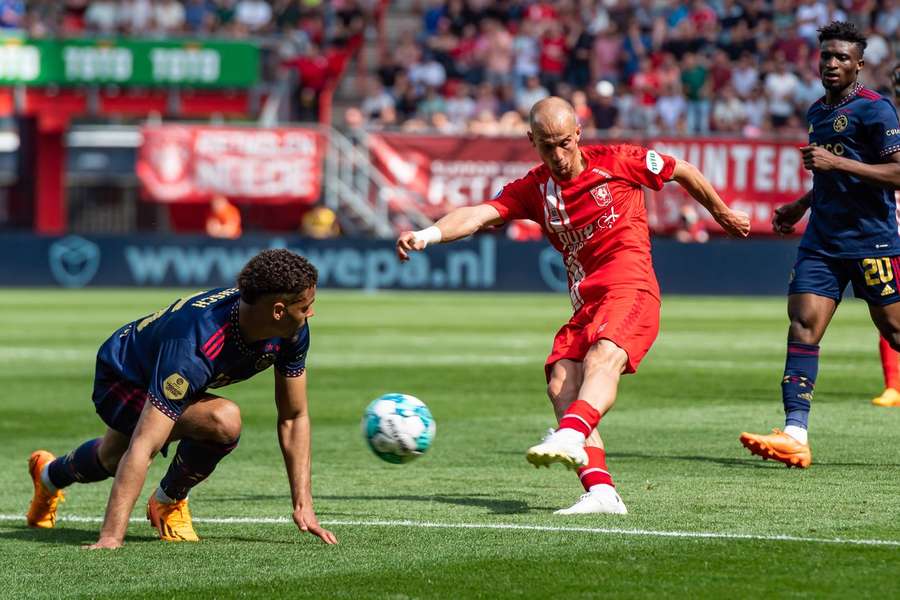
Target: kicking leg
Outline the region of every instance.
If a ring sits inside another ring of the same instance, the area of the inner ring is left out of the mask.
[[[775,429],[771,435],[752,434],[745,432],[741,434],[740,441],[751,453],[776,460],[790,466],[805,468],[811,464],[811,453],[807,438],[808,420],[818,368],[819,344],[837,306],[837,302],[830,298],[808,293],[790,294],[788,302],[788,312],[790,320],[785,368],[782,381],[782,393],[785,416],[785,431]]]
[[[207,395],[187,407],[176,423],[170,441],[180,440],[176,453],[167,472],[156,491],[148,501],[147,516],[151,523],[159,532],[161,539],[169,541],[195,541],[199,539],[194,531],[187,503],[189,491],[211,474],[219,462],[237,446],[241,430],[241,420],[239,408],[231,401],[217,396]]]

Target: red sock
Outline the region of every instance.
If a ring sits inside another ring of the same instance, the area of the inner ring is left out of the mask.
[[[590,490],[591,486],[603,484],[614,486],[612,478],[608,470],[606,463],[605,451],[600,448],[592,446],[586,446],[585,450],[588,456],[588,464],[578,469],[579,477],[583,486],[586,491]]]
[[[576,400],[566,410],[564,416],[560,419],[559,426],[560,429],[571,429],[580,432],[587,438],[596,427],[600,420],[600,413],[587,402],[583,400]]]
[[[900,353],[894,350],[883,337],[879,337],[879,350],[884,378],[886,388],[892,388],[900,390]]]

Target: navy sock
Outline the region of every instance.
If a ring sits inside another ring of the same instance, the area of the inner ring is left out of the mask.
[[[102,481],[113,476],[103,466],[99,459],[98,452],[102,438],[97,438],[86,442],[68,454],[51,462],[48,468],[48,476],[53,485],[60,489],[68,486],[75,482],[88,483]]]
[[[811,402],[818,370],[819,346],[794,342],[788,342],[785,368],[782,383],[782,392],[786,426],[793,425],[807,429]]]
[[[206,479],[213,471],[218,463],[237,446],[238,440],[227,444],[184,439],[179,442],[175,456],[166,474],[159,485],[168,497],[174,500],[181,500],[187,497],[190,489]]]

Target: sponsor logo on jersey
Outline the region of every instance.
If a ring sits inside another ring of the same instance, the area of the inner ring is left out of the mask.
[[[663,167],[663,162],[662,158],[658,153],[653,150],[649,150],[646,155],[646,166],[649,171],[657,175],[660,174]]]
[[[833,124],[833,128],[835,132],[842,132],[848,127],[849,121],[846,115],[841,114],[834,120]]]
[[[595,187],[590,190],[590,194],[600,208],[605,208],[611,204],[612,200],[612,196],[608,186],[608,184],[602,184]]]
[[[596,168],[592,168],[592,172],[595,174],[605,178],[613,178],[610,174],[606,172],[601,169],[594,167]]]
[[[184,399],[188,391],[189,385],[188,381],[180,374],[176,372],[172,374],[164,380],[163,387],[164,394],[167,399],[178,402]]]
[[[886,284],[881,293],[882,297],[890,295],[896,292],[895,291],[889,284]]]
[[[900,135],[900,129],[895,128],[893,129],[889,129],[885,131],[885,135],[886,137],[890,137],[896,135]]]

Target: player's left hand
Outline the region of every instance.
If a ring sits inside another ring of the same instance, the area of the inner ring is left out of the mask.
[[[821,146],[813,146],[809,145],[800,149],[802,155],[804,167],[808,170],[823,171],[829,171],[837,168],[839,158]]]
[[[120,548],[124,545],[122,541],[114,538],[106,537],[102,537],[95,543],[90,545],[82,546],[82,549],[90,550],[105,549],[116,549]]]
[[[744,238],[748,236],[750,231],[750,219],[748,214],[742,211],[733,210],[729,210],[715,217],[720,226],[731,236],[735,237]]]
[[[325,543],[331,545],[339,543],[334,534],[330,531],[320,526],[312,507],[308,505],[295,509],[292,516],[295,523],[301,531],[310,533],[318,537]]]

